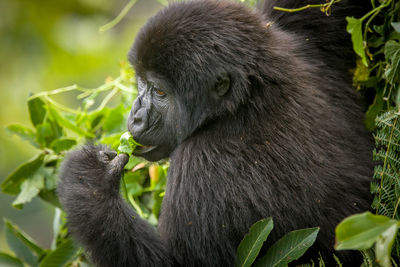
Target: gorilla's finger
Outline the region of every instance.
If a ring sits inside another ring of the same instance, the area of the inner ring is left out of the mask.
[[[129,156],[126,154],[122,153],[118,155],[110,162],[111,172],[114,175],[119,175],[122,171],[124,167],[127,163],[129,159]]]
[[[109,160],[112,160],[118,155],[116,151],[108,150],[110,151],[102,151],[108,156]]]

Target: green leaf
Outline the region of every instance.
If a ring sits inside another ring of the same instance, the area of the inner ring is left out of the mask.
[[[48,109],[53,119],[66,128],[67,128],[82,136],[84,136],[92,138],[94,137],[94,134],[87,132],[78,127],[72,123],[68,120],[61,116],[53,107],[49,106],[48,105]]]
[[[375,246],[376,260],[380,265],[381,266],[386,267],[390,267],[391,265],[390,261],[391,259],[391,254],[392,248],[398,229],[398,225],[393,225],[389,228],[379,236]]]
[[[49,118],[46,119],[46,123],[47,121],[51,126],[53,134],[53,139],[56,139],[62,137],[64,134],[63,128],[53,119],[49,117]]]
[[[57,241],[59,235],[62,228],[63,222],[62,215],[62,211],[60,208],[56,208],[54,209],[55,211],[53,221],[53,238],[51,244],[51,249],[54,250],[56,249]]]
[[[18,229],[18,227],[7,220],[4,220],[5,224],[5,234],[7,242],[10,248],[15,254],[17,257],[32,266],[37,266],[37,258],[45,251],[41,248],[25,233]]]
[[[65,151],[70,149],[77,144],[76,140],[67,138],[60,138],[62,139],[57,139],[53,141],[50,145],[50,148],[53,149],[55,153],[60,153],[61,151]]]
[[[62,244],[57,247],[57,249],[46,255],[39,265],[41,267],[55,267],[64,266],[68,263],[73,260],[78,251],[78,247],[74,244],[72,240],[68,239],[62,243]]]
[[[39,196],[42,199],[54,206],[58,208],[61,208],[61,205],[57,196],[56,191],[55,189],[51,190],[44,190],[40,191]]]
[[[18,259],[12,256],[5,253],[0,252],[0,266],[13,267],[24,267],[23,262]]]
[[[48,144],[54,139],[53,132],[51,125],[46,121],[45,123],[39,124],[36,125],[37,131],[37,142],[43,146],[43,147],[47,147]]]
[[[311,245],[315,242],[319,229],[318,227],[314,228],[311,228],[293,231],[287,234],[270,247],[267,252],[266,255],[256,262],[256,266],[265,266],[269,267],[276,266],[287,266],[287,264],[297,259],[302,256]]]
[[[21,187],[21,191],[17,197],[12,204],[15,208],[22,208],[23,204],[30,202],[36,196],[37,196],[40,191],[40,190],[44,188],[44,178],[41,174],[37,173],[33,176],[33,178],[25,180],[22,184]]]
[[[400,22],[391,22],[392,27],[394,28],[397,33],[400,33]]]
[[[354,51],[361,57],[362,61],[365,66],[368,66],[367,60],[365,52],[363,43],[362,30],[362,20],[354,18],[355,17],[346,17],[347,23],[348,21],[347,28],[347,32],[351,34],[351,37]]]
[[[384,104],[382,93],[381,91],[377,91],[375,98],[373,102],[369,107],[367,112],[366,113],[365,119],[364,124],[365,122],[366,127],[369,131],[373,131],[375,128],[376,127],[375,120],[378,114],[383,110]]]
[[[133,140],[132,136],[129,132],[125,132],[125,133],[121,135],[120,140],[120,144],[118,148],[118,152],[123,153],[130,155],[131,155],[135,148],[137,143]]]
[[[1,186],[4,193],[11,194],[18,194],[20,191],[20,187],[23,182],[27,179],[32,177],[38,170],[42,166],[44,159],[44,154],[42,153],[36,156],[32,159],[19,166],[16,170],[7,177]]]
[[[121,104],[115,108],[110,110],[104,121],[103,128],[105,132],[110,133],[119,133],[125,130],[126,128],[126,119],[123,115],[127,113],[127,109]]]
[[[259,221],[252,225],[248,234],[244,238],[241,242],[239,246],[237,251],[236,266],[246,267],[251,266],[254,261],[259,253],[260,249],[270,233],[273,228],[273,222],[271,218],[267,218]]]
[[[345,219],[337,226],[335,231],[336,235],[336,241],[335,250],[345,250],[349,249],[358,250],[365,250],[371,248],[374,243],[378,240],[380,236],[393,227],[393,225],[398,225],[396,221],[384,216],[378,215],[374,215],[369,212],[364,212],[366,213],[357,214],[349,217]]]
[[[109,112],[109,108],[107,107],[97,111],[92,112],[89,114],[80,115],[82,116],[80,120],[78,120],[78,122],[82,120],[83,121],[85,121],[86,125],[89,129],[93,129],[103,124],[104,119]]]
[[[120,144],[120,140],[121,134],[119,133],[115,134],[104,136],[99,140],[100,145],[101,144],[109,145],[112,149],[117,150],[117,149]]]
[[[42,124],[46,115],[47,112],[45,108],[45,102],[41,99],[37,97],[35,98],[33,98],[28,101],[28,108],[31,122],[35,127],[39,124]]]
[[[385,45],[384,52],[386,60],[390,62],[390,65],[386,68],[385,73],[386,80],[390,83],[393,84],[400,81],[400,43],[396,42],[397,41],[389,40]]]
[[[28,141],[32,145],[35,147],[39,148],[40,146],[36,141],[36,135],[34,131],[30,129],[25,126],[17,124],[12,124],[8,126],[7,125],[6,131],[10,134],[14,134],[18,135],[21,139]]]

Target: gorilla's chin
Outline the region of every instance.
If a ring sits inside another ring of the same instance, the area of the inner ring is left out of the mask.
[[[144,158],[145,159],[149,161],[156,161],[167,158],[169,157],[172,151],[166,147],[162,145],[156,145],[154,146],[137,146],[133,153],[133,155]]]

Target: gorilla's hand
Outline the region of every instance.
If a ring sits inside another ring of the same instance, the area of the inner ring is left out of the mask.
[[[60,181],[58,188],[58,192],[62,202],[64,197],[67,195],[75,195],[81,193],[86,194],[88,193],[93,196],[97,195],[98,197],[105,198],[112,196],[118,196],[121,175],[124,167],[127,162],[129,157],[125,154],[116,155],[117,153],[103,146],[88,145],[77,150],[70,152],[67,156],[61,168]]]

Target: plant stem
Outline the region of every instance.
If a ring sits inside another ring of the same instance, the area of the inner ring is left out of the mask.
[[[46,96],[53,95],[70,91],[77,90],[82,91],[86,91],[85,89],[81,88],[77,85],[76,84],[67,87],[55,89],[56,90],[46,91],[40,92],[29,97],[28,100],[32,100],[31,99],[43,96]]]
[[[119,82],[115,82],[115,86],[122,90],[123,91],[130,93],[135,93],[135,91],[130,88],[129,87],[124,85],[118,81]]]
[[[376,12],[380,12],[380,10],[386,7],[390,4],[392,0],[388,0],[384,2],[379,6],[375,8],[366,14],[361,18],[359,19],[362,21],[366,19],[368,17]]]
[[[140,207],[133,198],[129,193],[128,195],[127,185],[126,187],[125,177],[123,177],[122,180],[123,186],[123,190],[125,197],[129,202],[135,209],[140,217],[145,218],[144,213]]]
[[[383,186],[384,173],[387,165],[387,160],[390,148],[391,142],[396,125],[398,117],[396,117],[393,124],[390,136],[389,138],[384,161],[381,174],[380,188],[379,190],[378,205],[377,203],[376,214],[378,211],[379,207],[381,203],[382,192]]]
[[[43,96],[45,99],[46,100],[54,106],[61,110],[63,110],[67,112],[75,114],[79,114],[80,113],[73,109],[71,109],[53,100],[48,96],[47,95],[43,95]]]
[[[82,93],[77,96],[77,99],[81,99],[87,97],[92,94],[101,92],[109,90],[115,86],[115,84],[120,82],[122,78],[120,77],[118,77],[118,78],[112,81],[102,85],[96,88],[91,89],[87,89],[86,91]]]
[[[118,88],[114,88],[111,92],[107,94],[107,95],[103,100],[101,104],[100,104],[96,110],[97,111],[99,111],[103,109],[108,103],[112,98],[119,90]]]
[[[122,10],[115,19],[114,19],[110,22],[100,27],[99,31],[102,33],[112,28],[120,22],[123,18],[135,4],[136,2],[136,0],[130,0],[130,1]]]
[[[289,13],[296,12],[311,8],[317,8],[317,7],[321,8],[325,8],[329,9],[331,5],[337,3],[341,1],[342,0],[332,0],[328,3],[322,4],[309,4],[305,6],[298,8],[294,9],[290,9],[278,7],[273,7],[274,10],[282,11],[287,12],[291,12]]]

